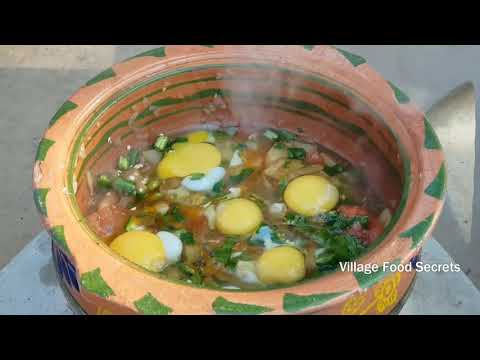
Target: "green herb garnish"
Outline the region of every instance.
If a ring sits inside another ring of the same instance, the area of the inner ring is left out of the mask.
[[[306,152],[305,149],[301,148],[296,148],[292,147],[287,149],[288,159],[294,159],[301,160],[305,160],[306,156]]]
[[[282,178],[279,182],[278,187],[278,191],[281,197],[283,194],[285,190],[288,185],[288,181],[284,178]]]
[[[231,137],[230,136],[228,133],[227,133],[221,130],[214,130],[212,133],[215,139],[218,140],[225,140]]]
[[[166,148],[169,141],[168,136],[161,134],[157,139],[154,144],[154,149],[160,152],[162,152]]]
[[[342,173],[346,170],[345,169],[342,165],[338,164],[336,164],[332,166],[324,166],[323,171],[328,175],[332,177]]]
[[[246,169],[242,169],[240,173],[238,175],[230,176],[230,182],[234,185],[236,185],[240,183],[250,176],[254,171],[254,169],[250,168],[244,168]]]
[[[232,258],[232,252],[237,240],[235,237],[228,237],[223,244],[223,245],[213,250],[213,255],[216,261],[222,264],[226,267],[231,269],[235,267],[238,260]]]
[[[225,189],[225,184],[223,180],[224,179],[222,179],[213,186],[212,191],[216,194],[220,194],[224,193]]]
[[[202,173],[194,173],[190,175],[190,179],[193,180],[198,180],[204,177],[206,175]]]
[[[98,177],[97,182],[98,186],[99,186],[106,189],[110,189],[112,186],[112,180],[110,177],[110,176],[103,174]]]
[[[172,217],[175,222],[181,222],[185,220],[185,218],[178,207],[176,206],[174,206],[171,211],[170,213]]]
[[[118,169],[123,171],[128,170],[129,166],[129,162],[126,156],[120,156],[118,160],[118,164],[117,165]]]
[[[181,262],[176,265],[178,269],[184,273],[193,284],[200,285],[202,282],[202,277],[200,273],[196,270],[190,266],[184,263]]]
[[[132,167],[134,166],[139,162],[140,158],[140,151],[135,149],[131,149],[127,154],[126,157],[128,161],[128,165],[130,169]]]
[[[181,231],[179,235],[181,242],[187,245],[194,245],[195,243],[193,233],[184,230],[182,231]]]
[[[115,190],[120,193],[124,195],[132,196],[136,195],[137,190],[136,189],[136,185],[134,182],[121,178],[117,178],[113,181],[112,185]]]

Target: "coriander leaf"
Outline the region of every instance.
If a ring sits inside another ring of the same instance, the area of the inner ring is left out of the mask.
[[[216,194],[221,194],[223,193],[225,189],[225,185],[223,179],[222,179],[213,186],[212,191]]]
[[[201,274],[197,270],[190,266],[184,263],[177,263],[177,268],[181,270],[188,278],[193,284],[200,285],[202,284],[202,278]]]
[[[278,191],[281,197],[283,194],[288,184],[288,181],[284,178],[282,178],[279,182],[278,187],[279,185]]]
[[[233,185],[236,185],[240,183],[250,176],[254,171],[254,169],[250,168],[244,168],[246,169],[242,169],[240,173],[238,175],[230,176],[230,180]]]
[[[336,164],[332,166],[325,165],[323,169],[324,172],[328,175],[332,177],[342,173],[346,170],[345,169],[342,165],[338,164]]]
[[[232,237],[228,237],[223,244],[223,245],[213,250],[213,255],[216,261],[222,264],[227,268],[231,268],[235,267],[236,263],[236,261],[231,257],[233,249],[236,243],[236,238]]]
[[[190,179],[193,180],[197,180],[201,179],[206,175],[202,173],[194,173],[190,175]]]
[[[181,222],[185,220],[185,218],[178,207],[177,208],[176,206],[172,208],[171,213],[172,216],[175,222]]]
[[[305,149],[301,148],[296,148],[292,147],[287,149],[288,159],[292,159],[303,160],[306,158],[306,153]]]
[[[194,245],[195,243],[193,233],[186,231],[182,231],[180,234],[180,239],[182,242],[183,243],[187,245]]]
[[[214,130],[212,134],[216,140],[225,140],[229,138],[230,136],[229,134],[221,130]]]

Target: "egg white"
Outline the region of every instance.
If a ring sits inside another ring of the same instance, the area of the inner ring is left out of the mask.
[[[249,284],[256,284],[260,283],[256,275],[256,266],[254,262],[250,261],[238,261],[235,272],[236,276],[242,281]]]
[[[167,263],[175,263],[179,261],[181,257],[183,246],[182,241],[174,234],[170,232],[165,231],[161,231],[156,234],[162,242],[165,250],[166,258]]]
[[[225,169],[222,167],[215,167],[205,174],[202,178],[195,180],[191,179],[191,175],[186,177],[182,180],[182,186],[191,191],[196,192],[207,192],[212,190],[215,184],[224,178],[225,174]]]

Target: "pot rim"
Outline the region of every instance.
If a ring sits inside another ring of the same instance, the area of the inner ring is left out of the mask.
[[[258,307],[246,310],[269,314],[317,312],[321,308],[339,303],[354,293],[370,287],[389,273],[380,273],[369,275],[340,271],[287,287],[253,291],[223,290],[195,287],[160,278],[113,253],[87,226],[76,205],[73,182],[69,180],[69,171],[73,170],[79,150],[78,135],[95,124],[94,112],[133,85],[177,69],[183,69],[193,63],[217,64],[219,60],[229,62],[241,58],[261,63],[278,65],[283,68],[308,73],[349,89],[382,119],[390,119],[388,126],[396,138],[400,148],[405,147],[406,156],[405,167],[410,176],[410,182],[406,180],[405,202],[397,220],[376,247],[355,261],[359,263],[408,262],[432,231],[442,210],[444,200],[445,176],[444,156],[438,139],[422,112],[412,105],[404,93],[379,75],[359,56],[328,46],[290,46],[286,52],[284,46],[167,46],[149,51],[115,65],[100,74],[74,93],[54,116],[38,148],[33,175],[34,199],[45,226],[60,245],[74,260],[83,290],[122,304],[133,311],[138,311],[138,301],[149,295],[168,308],[170,313],[215,313],[215,300],[226,298],[241,311],[243,303]],[[118,280],[127,277],[131,278],[131,282]],[[428,191],[433,183],[436,191]],[[132,283],[138,284],[134,289],[128,286]],[[191,298],[197,299],[193,305]]]

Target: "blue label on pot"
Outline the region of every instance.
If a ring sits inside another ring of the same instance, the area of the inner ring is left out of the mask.
[[[66,254],[53,242],[53,250],[57,272],[63,280],[69,287],[74,289],[79,292],[80,291],[79,284],[76,274],[76,269]]]

